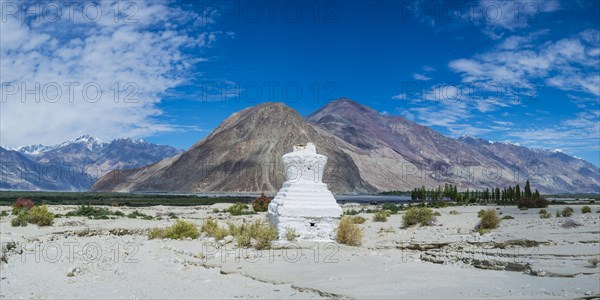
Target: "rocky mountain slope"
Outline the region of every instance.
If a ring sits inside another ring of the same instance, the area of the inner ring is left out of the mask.
[[[397,116],[384,116],[372,109],[348,99],[341,99],[330,103],[308,117],[306,121],[338,138],[340,147],[351,156],[360,169],[362,178],[380,190],[408,190],[423,185],[430,187],[452,183],[462,188],[481,189],[513,185],[529,179],[536,188],[543,192],[600,192],[600,170],[590,163],[561,153],[536,150],[510,144],[489,142],[482,139],[467,137],[455,139],[444,136],[426,127]]]
[[[95,183],[91,190],[98,191],[116,191],[129,192],[134,191],[225,192],[229,191],[250,192],[264,191],[273,192],[279,189],[284,180],[281,159],[282,155],[291,151],[293,145],[311,141],[317,145],[317,152],[326,155],[329,159],[324,171],[324,181],[329,183],[331,190],[338,193],[368,193],[376,190],[360,177],[360,172],[350,156],[344,152],[336,145],[334,136],[320,133],[311,126],[294,110],[280,103],[265,103],[233,114],[219,125],[211,134],[194,145],[184,153],[149,166],[123,172],[116,171],[108,174]]]
[[[279,103],[266,103],[235,113],[225,120],[208,136],[183,153],[146,167],[109,173],[93,185],[92,190],[101,191],[171,191],[188,192],[277,191],[283,181],[280,159],[284,153],[291,151],[292,145],[311,141],[317,145],[317,151],[330,157],[324,176],[331,190],[337,193],[360,193],[396,190],[409,190],[419,186],[435,187],[449,183],[457,185],[462,189],[482,189],[515,185],[529,179],[534,187],[545,193],[600,192],[600,170],[590,163],[561,153],[539,150],[503,143],[495,143],[468,137],[454,139],[398,116],[384,116],[372,109],[348,99],[341,99],[328,104],[303,120],[293,109]]]
[[[96,180],[87,174],[61,164],[40,164],[33,161],[24,155],[16,151],[4,149],[0,146],[0,189],[17,190],[64,190],[68,191],[87,190],[91,185]]]
[[[0,158],[3,163],[12,167],[3,167],[3,176],[0,180],[0,186],[4,189],[49,190],[88,190],[96,180],[112,170],[119,169],[127,169],[139,167],[154,163],[164,158],[174,156],[181,152],[173,147],[153,144],[142,140],[124,139],[117,139],[110,142],[103,142],[89,135],[85,135],[53,146],[33,145],[18,147],[15,151],[4,149]],[[25,176],[20,174],[30,174]]]

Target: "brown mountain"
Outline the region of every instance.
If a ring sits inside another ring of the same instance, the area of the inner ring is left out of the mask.
[[[317,152],[326,155],[329,159],[324,171],[324,181],[328,183],[331,190],[337,193],[368,193],[376,190],[360,178],[360,173],[352,158],[338,147],[333,136],[325,133],[320,133],[306,122],[296,111],[280,103],[265,103],[233,114],[225,120],[209,135],[181,154],[146,167],[131,170],[115,171],[106,175],[93,185],[92,190],[99,191],[169,191],[192,192],[227,192],[236,191],[240,192],[277,191],[281,186],[284,180],[282,165],[280,160],[282,155],[291,151],[294,144],[312,142],[317,145]]]
[[[384,116],[372,109],[348,99],[339,99],[328,104],[304,120],[296,111],[280,103],[266,103],[235,113],[225,120],[209,135],[181,154],[146,167],[109,173],[93,185],[92,190],[101,191],[246,192],[275,191],[279,189],[283,181],[280,159],[284,153],[291,151],[292,145],[310,141],[316,144],[318,152],[327,155],[329,160],[324,177],[331,190],[337,193],[363,193],[394,190],[409,190],[419,186],[435,187],[449,183],[457,185],[462,189],[481,189],[514,185],[529,179],[533,187],[544,193],[600,192],[600,169],[588,162],[560,153],[543,150],[534,150],[511,144],[489,142],[478,138],[466,137],[455,139],[443,135],[429,128],[396,116]]]
[[[390,190],[407,190],[424,185],[432,188],[449,182],[463,188],[491,188],[517,184],[529,179],[534,187],[543,192],[600,192],[600,170],[590,163],[564,154],[541,150],[534,150],[511,144],[489,142],[482,139],[464,137],[457,139],[449,138],[426,127],[396,116],[384,116],[372,109],[348,99],[341,99],[328,104],[308,117],[307,121],[323,131],[330,133],[345,143],[338,143],[339,147],[351,156],[359,168],[363,179],[383,191]]]

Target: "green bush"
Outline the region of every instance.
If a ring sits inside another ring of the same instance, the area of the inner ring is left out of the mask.
[[[567,206],[567,207],[564,208],[561,213],[562,217],[568,217],[572,216],[572,215],[574,211],[572,208]]]
[[[432,214],[435,216],[441,216],[441,213],[437,211],[436,211]]]
[[[219,209],[217,208],[213,208],[212,211],[212,213],[219,213]]]
[[[366,218],[365,218],[361,216],[353,216],[351,219],[354,225],[355,224],[362,224],[366,222]]]
[[[28,222],[28,215],[26,210],[22,209],[18,211],[16,217],[11,220],[11,226],[15,227],[20,226],[27,226]]]
[[[428,208],[420,207],[414,207],[409,209],[404,213],[403,220],[403,226],[408,227],[419,224],[423,226],[429,226],[433,221],[434,216],[433,215],[433,210]]]
[[[181,239],[188,238],[196,239],[199,235],[198,229],[193,223],[179,219],[174,225],[165,229],[156,228],[151,230],[149,234],[150,239],[160,238]]]
[[[253,212],[252,211],[248,211],[248,207],[246,204],[242,203],[236,203],[228,208],[226,211],[232,215],[236,216],[241,215],[253,214]]]
[[[356,215],[360,213],[360,212],[354,209],[351,209],[346,211],[345,210],[344,215]]]
[[[361,229],[356,225],[352,222],[350,217],[345,216],[341,218],[339,223],[338,228],[336,235],[336,241],[339,243],[348,245],[353,246],[360,246],[362,242],[362,238],[363,234]]]
[[[498,228],[497,227],[501,221],[495,210],[493,210],[489,209],[484,211],[480,215],[480,221],[476,228],[481,234],[482,234],[492,229]]]
[[[541,197],[536,199],[532,198],[522,198],[518,201],[517,206],[520,208],[526,207],[527,208],[543,208],[548,207],[548,206],[550,202],[544,198]]]
[[[90,205],[81,205],[77,209],[68,212],[64,215],[68,217],[73,216],[85,216],[89,218],[95,218],[108,215],[110,214],[110,212],[107,208],[99,207],[94,207]]]
[[[509,215],[505,215],[507,216],[502,217],[502,220],[508,220],[513,219],[515,218]]]
[[[373,216],[373,221],[376,222],[386,222],[388,218],[389,214],[387,212],[381,211],[380,212],[376,212]]]
[[[141,218],[145,220],[152,220],[153,218],[153,217],[140,212],[137,210],[136,210],[126,216],[129,218],[133,218],[138,219],[136,218]]]
[[[541,214],[547,214],[548,213],[546,209],[542,209],[538,212],[541,216]]]
[[[116,212],[115,210],[113,214],[116,216],[118,216],[122,217],[126,215],[121,211],[117,210]]]
[[[8,211],[4,211],[6,210],[0,212],[0,218],[3,217],[5,217],[9,215]]]
[[[382,210],[386,211],[390,211],[392,214],[396,214],[398,211],[402,210],[402,206],[400,205],[396,205],[392,203],[384,203],[382,206]]]
[[[50,211],[49,213],[48,207],[47,205],[43,205],[41,206],[35,206],[29,210],[29,214],[28,219],[29,223],[36,224],[39,226],[49,226],[53,224],[54,216]]]
[[[587,206],[583,206],[581,209],[581,212],[584,213],[590,213],[592,212],[591,207],[586,205]]]

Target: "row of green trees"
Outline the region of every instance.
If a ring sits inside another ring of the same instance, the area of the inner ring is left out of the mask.
[[[476,203],[478,202],[493,203],[504,205],[516,204],[520,199],[525,198],[539,199],[541,197],[538,190],[532,191],[529,180],[527,180],[522,190],[519,184],[503,188],[496,187],[496,188],[481,190],[473,190],[467,189],[459,193],[457,186],[450,184],[445,184],[443,188],[441,186],[431,189],[427,189],[423,186],[412,190],[410,198],[414,201],[437,201],[446,200],[464,203]]]

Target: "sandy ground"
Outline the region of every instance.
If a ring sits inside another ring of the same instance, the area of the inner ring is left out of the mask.
[[[482,236],[472,230],[478,221],[477,213],[482,207],[451,207],[438,209],[437,226],[401,228],[402,214],[392,215],[387,222],[372,222],[370,213],[359,214],[368,219],[362,226],[364,234],[362,247],[353,247],[323,242],[276,242],[272,250],[237,249],[229,237],[221,241],[203,236],[194,240],[147,240],[147,230],[156,227],[166,227],[174,223],[172,219],[145,220],[122,217],[115,220],[92,220],[80,217],[58,218],[52,227],[10,227],[10,216],[0,219],[2,251],[8,262],[0,262],[0,298],[64,298],[68,299],[97,298],[170,298],[450,298],[571,298],[600,297],[600,267],[592,267],[587,260],[600,255],[600,206],[592,204],[592,214],[582,214],[579,206],[573,205],[575,212],[571,218],[583,226],[568,229],[560,227],[565,218],[555,217],[555,212],[565,206],[551,206],[548,210],[553,216],[549,219],[539,219],[538,209],[521,211],[514,207],[488,207],[515,219],[503,220],[499,228]],[[213,208],[223,209],[229,204],[217,204],[212,206],[186,207],[160,206],[136,209],[152,216],[173,213],[200,226],[204,218],[215,217],[224,225],[226,221],[243,222],[258,218],[265,218],[265,214],[232,217],[224,213],[212,213]],[[75,206],[52,206],[51,211],[64,214]],[[358,204],[344,204],[344,209],[359,208]],[[126,215],[134,209],[119,207]],[[453,210],[459,211],[457,215],[448,214]]]

